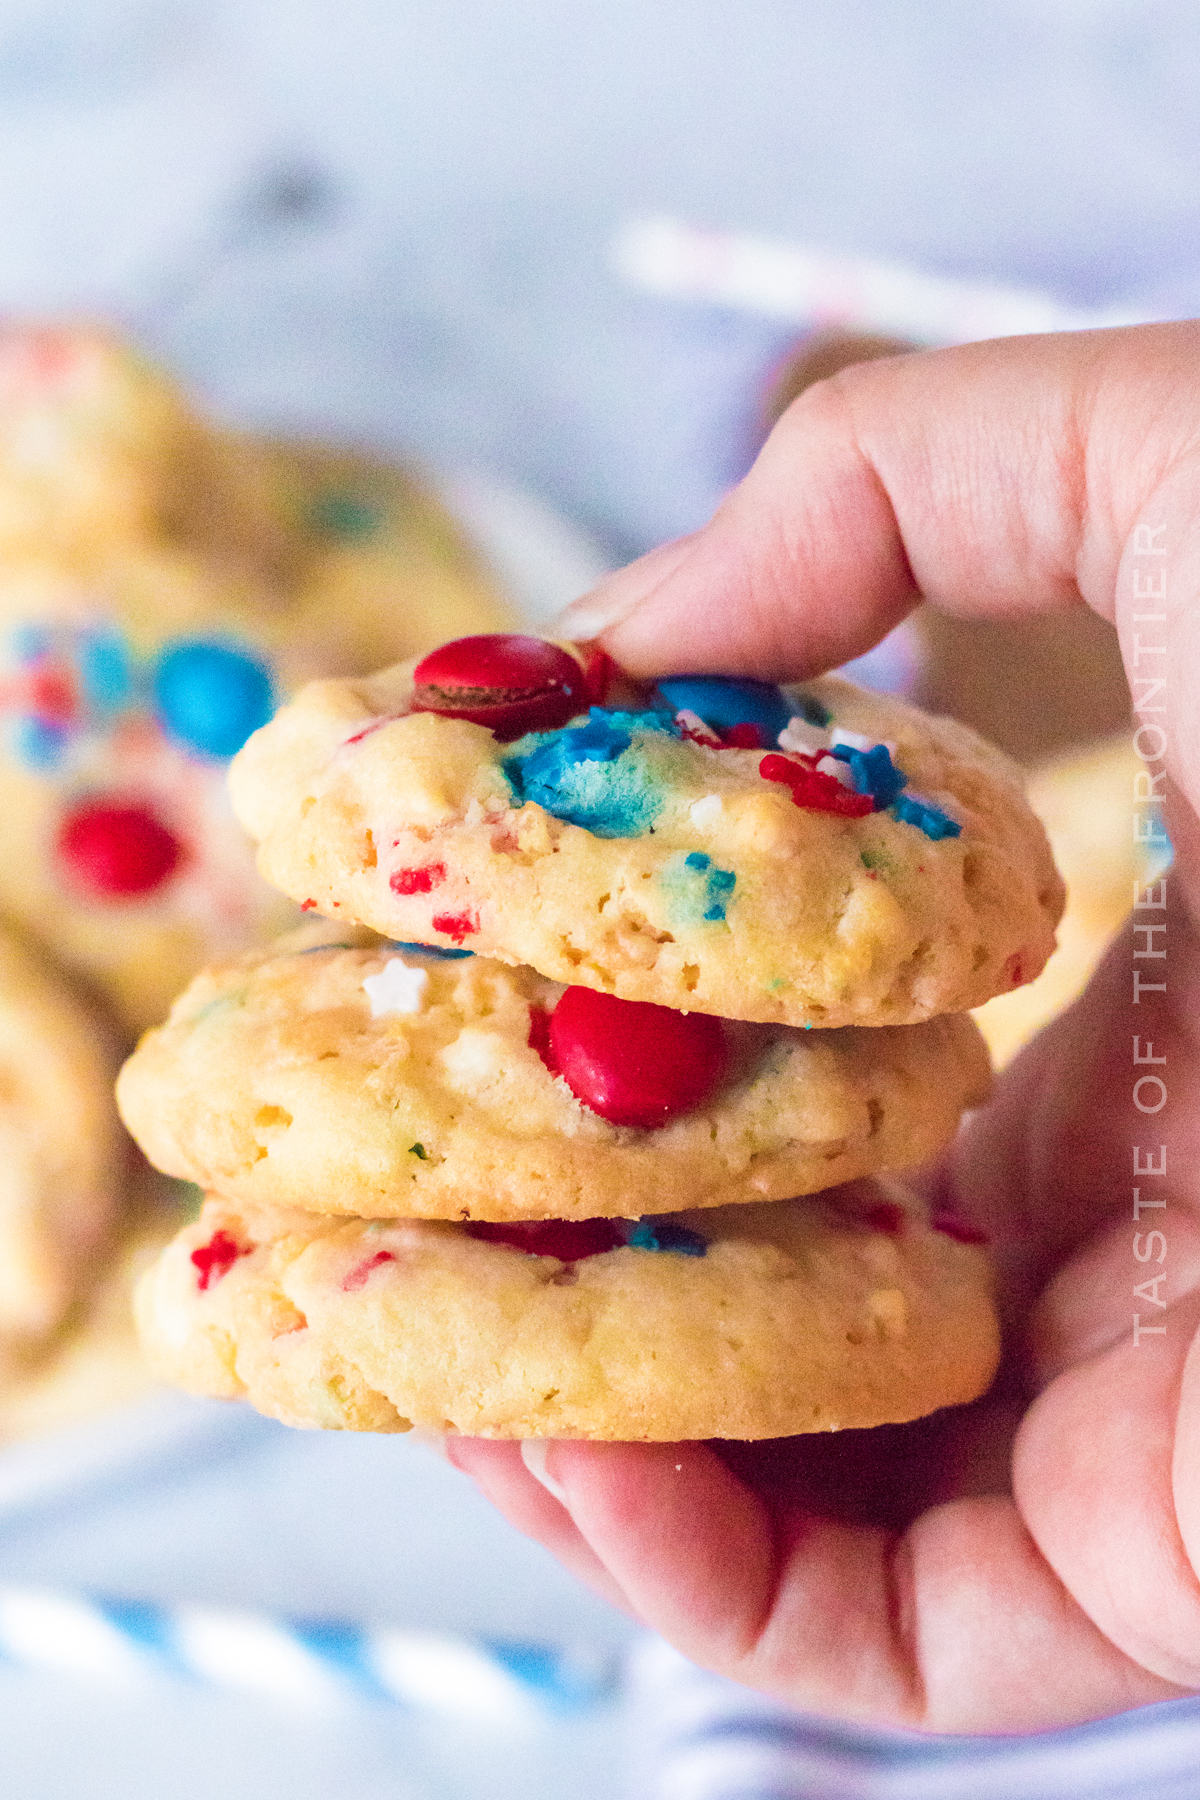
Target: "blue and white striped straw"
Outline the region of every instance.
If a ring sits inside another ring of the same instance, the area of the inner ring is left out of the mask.
[[[27,1668],[95,1678],[137,1688],[164,1676],[326,1708],[351,1700],[385,1702],[496,1724],[535,1723],[550,1713],[579,1712],[615,1696],[620,1673],[616,1654],[332,1622],[287,1620],[259,1614],[187,1606],[171,1608],[12,1586],[0,1588],[0,1658]]]

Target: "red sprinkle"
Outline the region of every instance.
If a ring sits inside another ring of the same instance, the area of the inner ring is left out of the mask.
[[[160,887],[176,870],[185,854],[180,840],[145,806],[116,804],[99,800],[83,802],[67,814],[60,825],[57,842],[58,855],[73,879],[96,896],[115,897],[146,894]]]
[[[300,911],[305,912],[316,909],[318,903],[313,899],[309,898],[300,903]]]
[[[930,1222],[933,1229],[960,1243],[972,1245],[985,1245],[991,1241],[987,1232],[948,1212],[939,1212],[932,1215]]]
[[[375,732],[403,715],[390,715],[377,718],[357,733],[345,740],[344,748],[360,743]]]
[[[477,933],[480,929],[478,915],[470,911],[464,911],[458,914],[443,913],[434,915],[431,921],[433,930],[448,936],[457,944],[461,944],[465,937]]]
[[[1022,985],[1024,978],[1024,970],[1023,957],[1021,951],[1010,956],[1005,965],[1005,976],[1011,986],[1016,987]]]
[[[897,1236],[902,1233],[905,1221],[904,1209],[896,1203],[884,1201],[873,1205],[862,1215],[873,1228],[889,1235]]]
[[[397,870],[391,875],[389,884],[392,891],[401,896],[430,892],[436,886],[441,884],[446,878],[446,867],[444,863],[438,862],[416,868],[408,868]]]
[[[534,1006],[530,1008],[529,1032],[527,1042],[537,1053],[551,1074],[557,1075],[559,1071],[554,1060],[550,1042],[550,1027],[551,1015],[545,1008]]]
[[[712,1094],[725,1075],[729,1055],[721,1020],[705,1013],[683,1013],[659,1005],[624,1000],[583,987],[568,987],[549,1020],[549,1046],[553,1063],[580,1102],[612,1123],[652,1129],[664,1126],[672,1117],[694,1110]]]
[[[500,1223],[471,1221],[465,1224],[464,1231],[471,1237],[521,1250],[528,1254],[552,1257],[564,1262],[576,1262],[625,1245],[625,1234],[618,1224],[606,1219],[571,1221],[549,1219],[544,1221]]]
[[[198,1286],[201,1291],[206,1291],[212,1282],[225,1276],[240,1257],[250,1254],[254,1245],[239,1246],[234,1238],[224,1230],[218,1230],[208,1244],[198,1248],[191,1253],[191,1261],[198,1271]]]
[[[356,1291],[364,1287],[370,1274],[378,1267],[395,1260],[393,1253],[382,1250],[355,1266],[343,1279],[342,1288],[344,1292]]]
[[[543,639],[517,634],[483,634],[451,641],[430,654],[415,667],[413,710],[467,720],[490,728],[500,742],[510,742],[530,731],[555,729],[586,708],[590,698],[588,674],[568,651]]]
[[[815,759],[803,759],[770,754],[760,761],[759,773],[766,780],[784,784],[791,789],[794,804],[804,809],[821,811],[845,817],[862,817],[873,812],[874,802],[870,794],[859,794],[845,787],[835,777],[817,770],[813,765]]]
[[[747,721],[733,725],[721,733],[724,748],[763,749],[768,747],[770,741],[764,729],[755,723]]]

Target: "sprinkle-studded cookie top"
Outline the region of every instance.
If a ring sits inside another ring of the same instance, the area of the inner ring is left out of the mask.
[[[404,665],[364,683],[316,683],[247,744],[233,765],[234,805],[260,845],[266,877],[315,910],[363,921],[395,938],[422,940],[525,963],[560,981],[683,1010],[815,1026],[908,1022],[966,1008],[1035,975],[1049,954],[1063,895],[1042,830],[1025,803],[1014,767],[966,729],[828,676],[797,691],[696,677],[663,680],[656,689],[620,690],[564,722],[506,740],[470,718],[414,710],[413,671]]]

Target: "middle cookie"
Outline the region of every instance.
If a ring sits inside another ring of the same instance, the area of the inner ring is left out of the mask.
[[[963,1109],[986,1098],[990,1073],[982,1038],[970,1018],[955,1014],[908,1026],[813,1031],[692,1016],[711,1034],[712,1079],[705,1085],[690,1059],[677,1091],[687,1105],[656,1127],[611,1122],[575,1096],[592,1082],[604,1111],[636,1114],[626,1094],[640,1020],[663,1010],[595,996],[611,1007],[629,1006],[629,1032],[606,1025],[608,1046],[592,1043],[565,1063],[550,1024],[562,996],[586,993],[484,958],[389,944],[364,930],[322,923],[200,975],[177,1001],[165,1026],[146,1034],[122,1073],[117,1093],[124,1121],[157,1167],[229,1197],[347,1215],[497,1220],[623,1216],[777,1199],[820,1190],[875,1171],[910,1168],[932,1156],[953,1134]]]

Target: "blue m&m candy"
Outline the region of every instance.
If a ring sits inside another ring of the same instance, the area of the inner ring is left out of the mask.
[[[164,729],[169,736],[203,754],[224,759],[235,755],[252,732],[270,720],[273,710],[272,684],[267,666],[254,653],[223,641],[183,639],[168,647],[159,659],[153,678],[154,701]]]
[[[774,746],[780,732],[786,728],[795,708],[775,684],[748,679],[737,679],[698,675],[678,675],[657,681],[658,691],[676,712],[685,709],[694,713],[715,731],[726,732],[740,725],[755,725],[762,734],[762,747]]]

